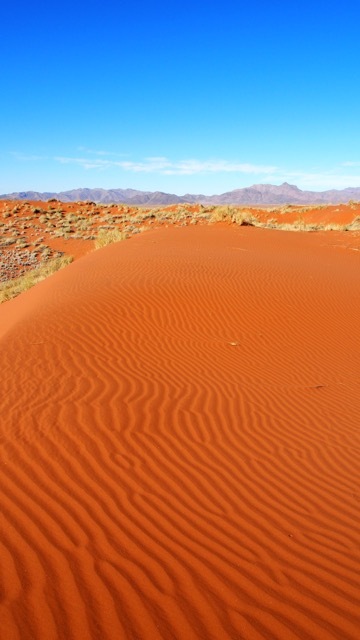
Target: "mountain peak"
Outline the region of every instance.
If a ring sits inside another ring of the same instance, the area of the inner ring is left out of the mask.
[[[319,192],[313,191],[304,191],[286,181],[280,185],[264,184],[255,184],[249,187],[241,188],[217,195],[211,196],[188,194],[181,196],[158,191],[154,192],[129,189],[75,189],[58,193],[49,192],[43,193],[32,191],[22,192],[0,195],[0,199],[15,200],[47,200],[54,197],[63,202],[80,201],[89,200],[104,204],[117,203],[148,206],[178,204],[186,202],[191,203],[214,204],[249,205],[255,206],[260,205],[305,204],[314,204],[347,203],[349,199],[360,200],[360,187],[348,188],[341,190],[331,190]]]

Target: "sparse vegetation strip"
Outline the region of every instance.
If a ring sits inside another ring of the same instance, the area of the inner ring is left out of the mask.
[[[70,256],[62,256],[62,257],[51,260],[40,265],[36,268],[29,271],[20,277],[9,280],[0,284],[0,303],[4,302],[19,295],[21,293],[27,290],[42,280],[71,263],[74,259]]]
[[[98,204],[91,201],[64,203],[52,198],[48,202],[0,201],[0,267],[1,301],[8,300],[52,272],[48,267],[49,263],[66,265],[66,260],[55,261],[62,255],[72,253],[73,241],[87,242],[86,249],[74,251],[75,258],[91,250],[104,247],[150,229],[170,225],[182,226],[217,223],[301,232],[332,231],[360,232],[360,202],[351,201],[346,205],[286,205],[259,208],[230,205],[179,204],[153,207],[112,204]],[[37,272],[32,277],[31,271]]]

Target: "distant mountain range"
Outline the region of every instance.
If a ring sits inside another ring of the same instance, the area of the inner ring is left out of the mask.
[[[345,203],[351,200],[360,200],[360,187],[348,188],[341,190],[334,189],[320,192],[310,191],[304,191],[295,186],[285,182],[281,185],[259,184],[244,188],[238,189],[218,195],[207,196],[203,195],[186,194],[182,196],[157,191],[153,192],[128,189],[113,189],[107,190],[99,188],[95,189],[81,188],[57,193],[53,192],[41,192],[29,191],[0,195],[0,199],[45,201],[54,198],[63,202],[84,201],[93,201],[106,204],[115,203],[120,203],[132,205],[144,205],[151,206],[184,203],[253,205],[311,204]]]

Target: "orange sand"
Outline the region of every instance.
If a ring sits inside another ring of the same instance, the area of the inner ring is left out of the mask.
[[[1,361],[1,575],[1,637],[7,640],[233,640],[359,640],[360,596],[360,253],[335,234],[307,234],[228,226],[191,226],[154,230],[86,256],[0,309]]]

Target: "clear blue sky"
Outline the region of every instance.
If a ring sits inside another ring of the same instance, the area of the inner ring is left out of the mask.
[[[0,193],[30,189],[54,191],[79,187],[126,188],[211,194],[264,182],[279,184],[285,181],[314,190],[360,186],[360,1],[305,0],[301,2],[273,0],[194,2],[166,0],[99,1],[53,0],[30,2],[5,0],[0,11],[1,26],[0,55],[2,99],[0,109]]]

